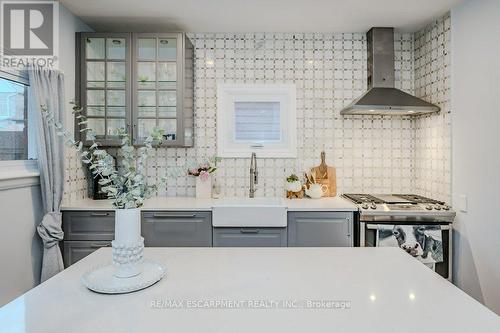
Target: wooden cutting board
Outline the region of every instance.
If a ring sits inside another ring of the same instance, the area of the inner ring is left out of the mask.
[[[336,172],[335,168],[327,165],[325,161],[325,153],[324,150],[321,154],[321,165],[311,168],[311,174],[315,177],[316,183],[328,186],[325,192],[324,196],[332,197],[336,195]]]

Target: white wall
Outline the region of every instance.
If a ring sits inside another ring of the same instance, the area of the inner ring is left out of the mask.
[[[67,128],[72,130],[74,121],[70,111],[73,106],[69,103],[75,99],[75,32],[90,31],[93,30],[89,27],[65,8],[64,6],[60,5],[59,10],[60,21],[59,22],[59,57],[58,68],[64,73],[65,85],[65,98],[67,102],[68,111],[66,119]]]
[[[67,102],[67,109],[65,122],[67,130],[73,132],[74,126],[74,118],[71,111],[73,106],[70,102],[75,100],[76,95],[75,88],[75,65],[76,61],[75,48],[75,32],[94,31],[60,4],[60,27],[59,31],[60,53],[59,69],[64,73],[65,83],[65,98]],[[78,197],[86,196],[87,193],[85,176],[80,159],[77,153],[71,149],[66,149],[66,154],[74,159],[65,158],[65,180],[72,180],[72,182],[65,181],[64,199],[68,199],[68,193],[74,193],[76,189],[70,187],[71,182],[82,184]],[[69,161],[75,161],[72,163]]]
[[[500,203],[500,103],[500,44],[497,39],[500,34],[500,2],[496,0],[467,0],[452,10],[452,164],[452,181],[453,205],[458,210],[461,206],[460,195],[466,195],[468,199],[467,212],[458,212],[456,221],[454,263],[455,283],[473,297],[483,302],[500,315],[500,215],[498,211]]]
[[[0,306],[27,291],[39,283],[42,254],[42,245],[39,237],[36,232],[36,226],[41,220],[43,216],[43,210],[41,200],[40,186],[29,186],[20,188],[0,190],[0,207],[2,231],[2,240],[0,244]],[[70,108],[69,101],[73,99],[75,95],[75,31],[87,31],[91,29],[60,5],[59,39],[60,45],[59,69],[65,74],[65,83],[66,99]],[[68,128],[72,128],[73,117],[67,117]]]
[[[27,291],[39,283],[42,253],[42,245],[40,239],[36,233],[36,225],[41,221],[42,213],[40,186],[29,186],[15,189],[0,190],[2,238],[0,245],[0,306],[8,302],[23,293]]]

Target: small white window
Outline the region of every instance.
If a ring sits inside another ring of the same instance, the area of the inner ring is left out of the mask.
[[[296,145],[296,102],[295,85],[287,84],[219,84],[217,92],[218,105],[217,110],[217,133],[218,155],[222,157],[249,157],[252,152],[256,152],[259,157],[270,157],[293,158],[297,156]]]

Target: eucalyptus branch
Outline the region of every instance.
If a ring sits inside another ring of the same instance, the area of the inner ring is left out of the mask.
[[[73,113],[74,115],[81,133],[87,137],[91,144],[85,151],[84,149],[83,142],[74,139],[73,134],[65,129],[63,124],[55,120],[54,115],[48,111],[47,106],[41,105],[42,116],[44,117],[48,124],[55,127],[57,135],[63,138],[65,144],[73,148],[78,152],[82,162],[88,165],[94,177],[99,176],[104,179],[110,179],[116,176],[116,170],[112,169],[111,170],[104,168],[103,160],[109,157],[112,158],[106,151],[99,149],[99,143],[95,141],[95,136],[90,128],[86,128],[87,121],[86,117],[81,113],[82,109],[75,105],[73,108]]]
[[[136,150],[133,145],[127,132],[123,129],[118,129],[117,134],[121,140],[121,146],[120,150],[123,157],[123,173],[119,173],[113,164],[113,158],[96,140],[95,134],[88,126],[88,120],[79,106],[75,105],[72,110],[80,132],[91,144],[88,148],[84,149],[83,141],[75,140],[72,134],[66,130],[62,124],[56,121],[53,114],[43,104],[40,109],[48,124],[55,126],[57,136],[62,136],[66,144],[77,150],[83,163],[87,165],[93,177],[100,177],[99,182],[108,198],[113,200],[114,207],[124,209],[141,207],[146,199],[150,197],[157,189],[159,185],[148,185],[145,175],[146,164],[149,157],[148,153],[154,143],[160,147],[164,140],[164,131],[159,128],[154,128],[150,134],[145,140],[145,146]],[[162,183],[166,181],[166,176],[159,179]]]

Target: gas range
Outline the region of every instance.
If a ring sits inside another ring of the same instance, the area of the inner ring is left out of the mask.
[[[358,205],[360,212],[360,221],[395,220],[408,221],[433,222],[454,222],[455,213],[450,206],[441,201],[413,194],[345,194],[342,196]]]
[[[396,229],[399,236],[391,241],[400,246],[414,238],[421,237],[418,230],[423,226],[438,227],[441,231],[441,239],[443,251],[443,261],[436,263],[434,268],[437,273],[451,280],[452,276],[452,239],[453,221],[456,213],[445,202],[413,194],[344,194],[343,197],[355,203],[360,208],[357,217],[359,222],[355,230],[357,245],[364,247],[375,247],[380,246],[381,235],[387,235],[380,230],[392,230],[393,235]],[[434,230],[437,228],[429,228]]]

